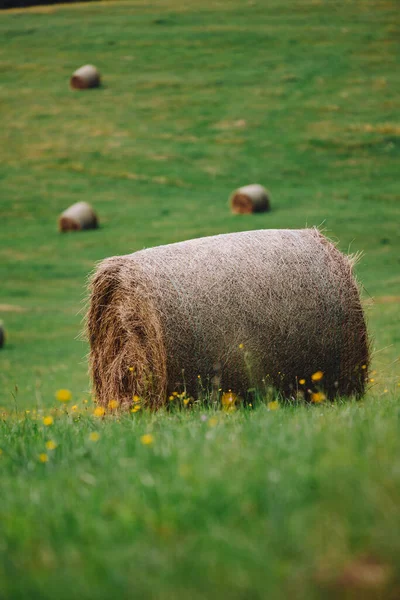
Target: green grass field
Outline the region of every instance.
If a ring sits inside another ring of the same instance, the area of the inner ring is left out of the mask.
[[[400,401],[400,196],[398,188],[400,152],[400,22],[396,0],[315,0],[223,1],[132,0],[0,12],[0,87],[1,133],[0,156],[0,315],[8,335],[0,355],[0,598],[224,598],[398,598],[400,594]],[[373,354],[369,389],[364,401],[305,407],[269,407],[264,403],[232,413],[202,408],[98,417],[93,414],[86,360],[87,344],[79,339],[84,311],[86,279],[98,259],[199,236],[259,228],[295,228],[320,224],[343,251],[365,253],[356,270],[364,290]],[[261,182],[272,191],[272,213],[238,217],[230,214],[227,203],[231,190],[250,182]],[[80,200],[90,201],[100,214],[100,230],[63,236],[56,231],[59,212]],[[94,63],[104,75],[101,89],[74,93],[68,86],[70,74],[84,63]],[[61,387],[72,391],[72,401],[62,406],[54,397]]]

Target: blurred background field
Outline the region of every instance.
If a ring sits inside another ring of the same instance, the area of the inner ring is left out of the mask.
[[[397,0],[318,0],[220,1],[136,0],[41,7],[0,12],[0,99],[1,121],[0,168],[0,315],[8,336],[0,355],[0,596],[6,598],[194,598],[363,598],[399,598],[400,414],[399,410],[400,300],[399,168],[400,152],[400,26]],[[366,401],[304,407],[282,407],[275,401],[230,413],[199,408],[167,412],[95,416],[90,400],[85,341],[80,340],[88,276],[101,258],[199,236],[261,228],[297,228],[320,225],[343,251],[365,253],[355,270],[362,284],[374,353]],[[272,193],[272,212],[241,217],[230,214],[227,201],[233,189],[251,182],[263,183]],[[84,200],[92,203],[100,218],[101,229],[73,234],[57,233],[57,216],[71,204]],[[86,63],[96,64],[103,77],[103,87],[79,93],[68,88],[72,71]],[[55,399],[56,390],[67,388],[73,397],[65,406]]]

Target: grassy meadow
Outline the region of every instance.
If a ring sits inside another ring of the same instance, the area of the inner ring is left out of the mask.
[[[400,156],[400,21],[396,0],[315,0],[223,1],[132,0],[0,11],[0,282],[0,316],[8,335],[0,356],[0,598],[197,598],[394,598],[400,597],[400,402],[400,196],[398,188]],[[262,403],[228,413],[215,408],[175,406],[168,412],[95,415],[87,372],[87,343],[81,338],[88,276],[101,258],[200,236],[260,228],[297,228],[321,225],[342,251],[364,253],[355,270],[362,286],[372,344],[371,380],[364,401],[302,407]],[[271,190],[273,210],[266,214],[235,216],[228,211],[228,197],[234,188],[259,181]],[[83,199],[95,205],[102,226],[96,231],[62,235],[57,232],[57,215],[69,205]],[[103,75],[103,87],[85,92],[70,91],[68,79],[77,66],[93,62]],[[58,389],[69,389],[73,399],[62,404],[55,397]]]

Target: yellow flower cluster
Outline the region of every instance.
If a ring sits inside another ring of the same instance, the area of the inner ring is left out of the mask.
[[[178,400],[183,403],[184,406],[188,406],[190,402],[194,399],[188,396],[187,395],[185,391],[179,394],[178,392],[174,391],[168,398],[170,402],[172,402],[176,400]]]
[[[136,413],[140,411],[141,409],[141,400],[139,396],[138,395],[134,395],[133,398],[133,405],[131,409],[132,414],[133,413]]]

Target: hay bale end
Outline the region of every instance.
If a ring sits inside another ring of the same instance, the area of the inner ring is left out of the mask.
[[[72,89],[81,90],[92,88],[99,87],[101,82],[101,77],[99,72],[95,66],[91,65],[84,65],[75,71],[71,77],[70,82],[70,86]]]
[[[230,203],[232,214],[248,214],[269,211],[271,207],[270,202],[270,194],[261,184],[250,184],[237,189],[233,193],[230,198]]]
[[[59,231],[62,232],[76,231],[90,229],[96,229],[98,226],[98,217],[89,203],[85,202],[79,202],[72,205],[61,214],[58,221]]]

